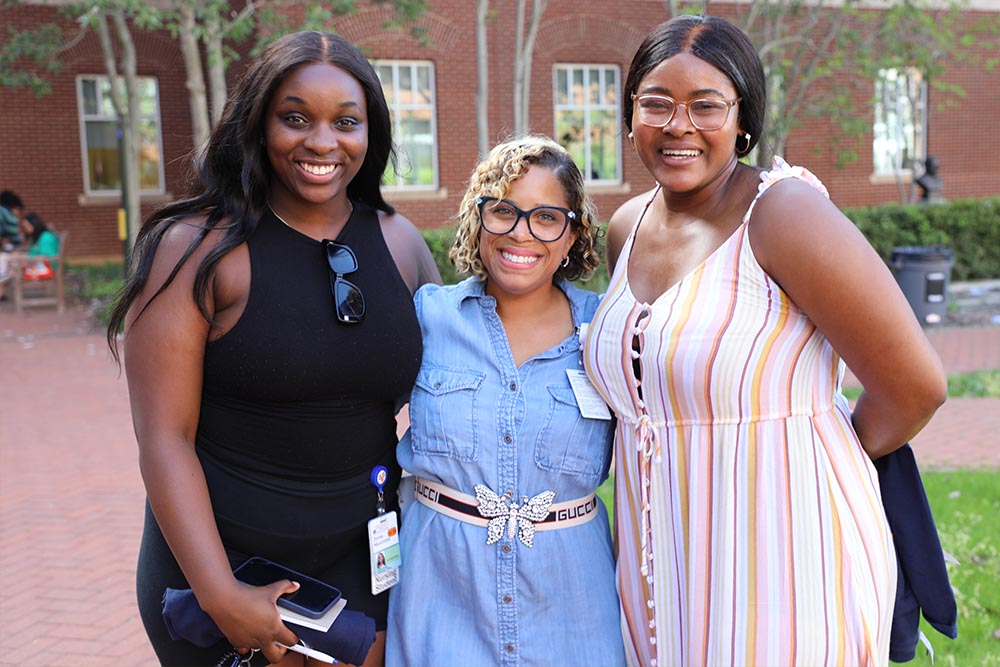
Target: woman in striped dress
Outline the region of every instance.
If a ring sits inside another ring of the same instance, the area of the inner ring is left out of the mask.
[[[829,201],[825,188],[808,172],[777,159],[767,172],[739,163],[761,134],[765,102],[764,72],[752,44],[740,30],[716,17],[681,16],[655,28],[635,55],[624,90],[624,118],[633,147],[657,186],[623,205],[612,218],[607,238],[612,281],[587,335],[584,358],[591,379],[618,416],[616,439],[616,528],[618,535],[618,576],[627,658],[634,665],[886,665],[896,576],[895,556],[871,459],[894,450],[918,432],[945,398],[946,383],[939,361],[888,270],[857,229]],[[852,414],[840,390],[844,359],[866,387]]]

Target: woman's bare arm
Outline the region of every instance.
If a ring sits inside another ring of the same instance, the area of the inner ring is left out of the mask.
[[[923,427],[946,398],[947,385],[941,362],[922,330],[890,272],[858,229],[823,195],[804,182],[789,179],[773,186],[758,202],[750,224],[751,245],[760,265],[819,328],[865,387],[853,413],[853,424],[863,446],[872,458],[877,458],[903,445]]]
[[[211,329],[191,296],[196,267],[214,240],[211,234],[162,293],[150,301],[188,245],[195,231],[191,224],[175,224],[159,245],[146,286],[134,305],[125,326],[124,355],[134,427],[138,443],[140,468],[150,505],[169,546],[203,608],[237,648],[261,647],[270,661],[279,662],[286,651],[274,645],[275,640],[288,644],[296,642],[295,635],[282,624],[273,603],[280,594],[296,589],[286,582],[259,588],[239,584],[233,576],[214,518],[206,482],[194,448],[200,410],[204,353]],[[210,298],[210,311],[215,308]]]

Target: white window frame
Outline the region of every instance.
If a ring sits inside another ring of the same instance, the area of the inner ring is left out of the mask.
[[[927,85],[917,68],[882,68],[875,77],[874,89],[873,136],[872,143],[873,171],[875,176],[913,175],[912,165],[926,159],[927,115]]]
[[[97,89],[101,91],[101,83],[109,80],[108,75],[96,74],[83,74],[76,77],[77,84],[76,89],[77,98],[81,155],[85,194],[100,196],[120,194],[122,188],[94,189],[91,184],[86,128],[88,122],[111,122],[117,126],[118,118],[113,114],[102,113],[100,99],[98,103],[98,112],[93,114],[87,113],[85,109],[83,89],[85,81],[94,81]],[[162,142],[162,125],[160,113],[159,84],[157,77],[143,77],[138,79],[152,82],[155,92],[155,109],[153,113],[140,115],[140,120],[153,121],[156,127],[156,140],[159,159],[157,166],[158,172],[158,187],[139,189],[142,195],[165,193],[164,156]]]
[[[429,111],[430,123],[430,141],[433,178],[430,184],[407,184],[400,173],[392,173],[396,181],[382,183],[387,190],[404,192],[433,191],[439,189],[440,175],[438,148],[437,103],[435,68],[433,61],[423,60],[402,60],[388,59],[372,61],[377,73],[381,74],[380,68],[386,67],[392,69],[392,82],[383,82],[383,86],[390,85],[392,90],[391,101],[389,107],[392,124],[392,131],[400,163],[400,170],[404,172],[408,165],[412,164],[406,152],[403,138],[401,116],[408,111]],[[401,102],[399,70],[405,67],[411,69],[412,102],[406,103]],[[417,102],[416,86],[419,79],[416,72],[420,68],[427,68],[430,103]]]
[[[579,166],[586,182],[595,185],[617,185],[622,183],[623,176],[622,159],[621,110],[621,69],[616,63],[560,63],[553,66],[553,134],[558,135],[560,113],[571,112],[582,112],[584,121],[583,136],[585,164]],[[612,130],[615,142],[616,166],[616,174],[610,178],[591,179],[593,171],[591,160],[591,128],[590,115],[592,111],[610,112],[613,120]],[[582,104],[574,102],[572,92],[573,72],[583,70],[583,85],[585,90],[589,87],[592,70],[598,70],[599,88],[602,93],[608,89],[606,75],[609,70],[613,72],[614,80],[611,87],[615,92],[614,100],[610,102],[603,100],[593,104],[585,93]],[[568,89],[564,92],[569,102],[560,104],[559,75],[560,71],[567,72],[566,80]]]

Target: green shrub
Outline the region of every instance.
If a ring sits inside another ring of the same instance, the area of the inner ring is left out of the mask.
[[[116,296],[124,282],[123,263],[119,261],[100,264],[71,264],[67,265],[68,283],[77,287],[76,297],[91,305],[98,323],[105,326],[110,318],[110,312]]]
[[[893,204],[874,207],[845,209],[845,214],[854,222],[884,260],[888,263],[891,257],[892,248],[896,246],[948,246],[953,250],[955,262],[951,274],[953,280],[975,280],[1000,278],[1000,215],[1000,196],[978,200],[962,200],[930,205],[903,205]]]
[[[449,251],[454,238],[454,230],[451,226],[437,229],[422,231],[423,236],[435,260],[444,284],[454,284],[463,280],[466,276],[457,272],[449,257]]]

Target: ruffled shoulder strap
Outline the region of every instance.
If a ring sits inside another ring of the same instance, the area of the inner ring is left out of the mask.
[[[754,199],[751,203],[744,217],[744,223],[749,219],[755,205],[762,195],[773,185],[787,178],[796,178],[806,182],[826,197],[829,198],[828,190],[814,174],[804,167],[790,165],[781,156],[773,156],[771,169],[760,174],[761,182],[758,187],[758,191]]]

